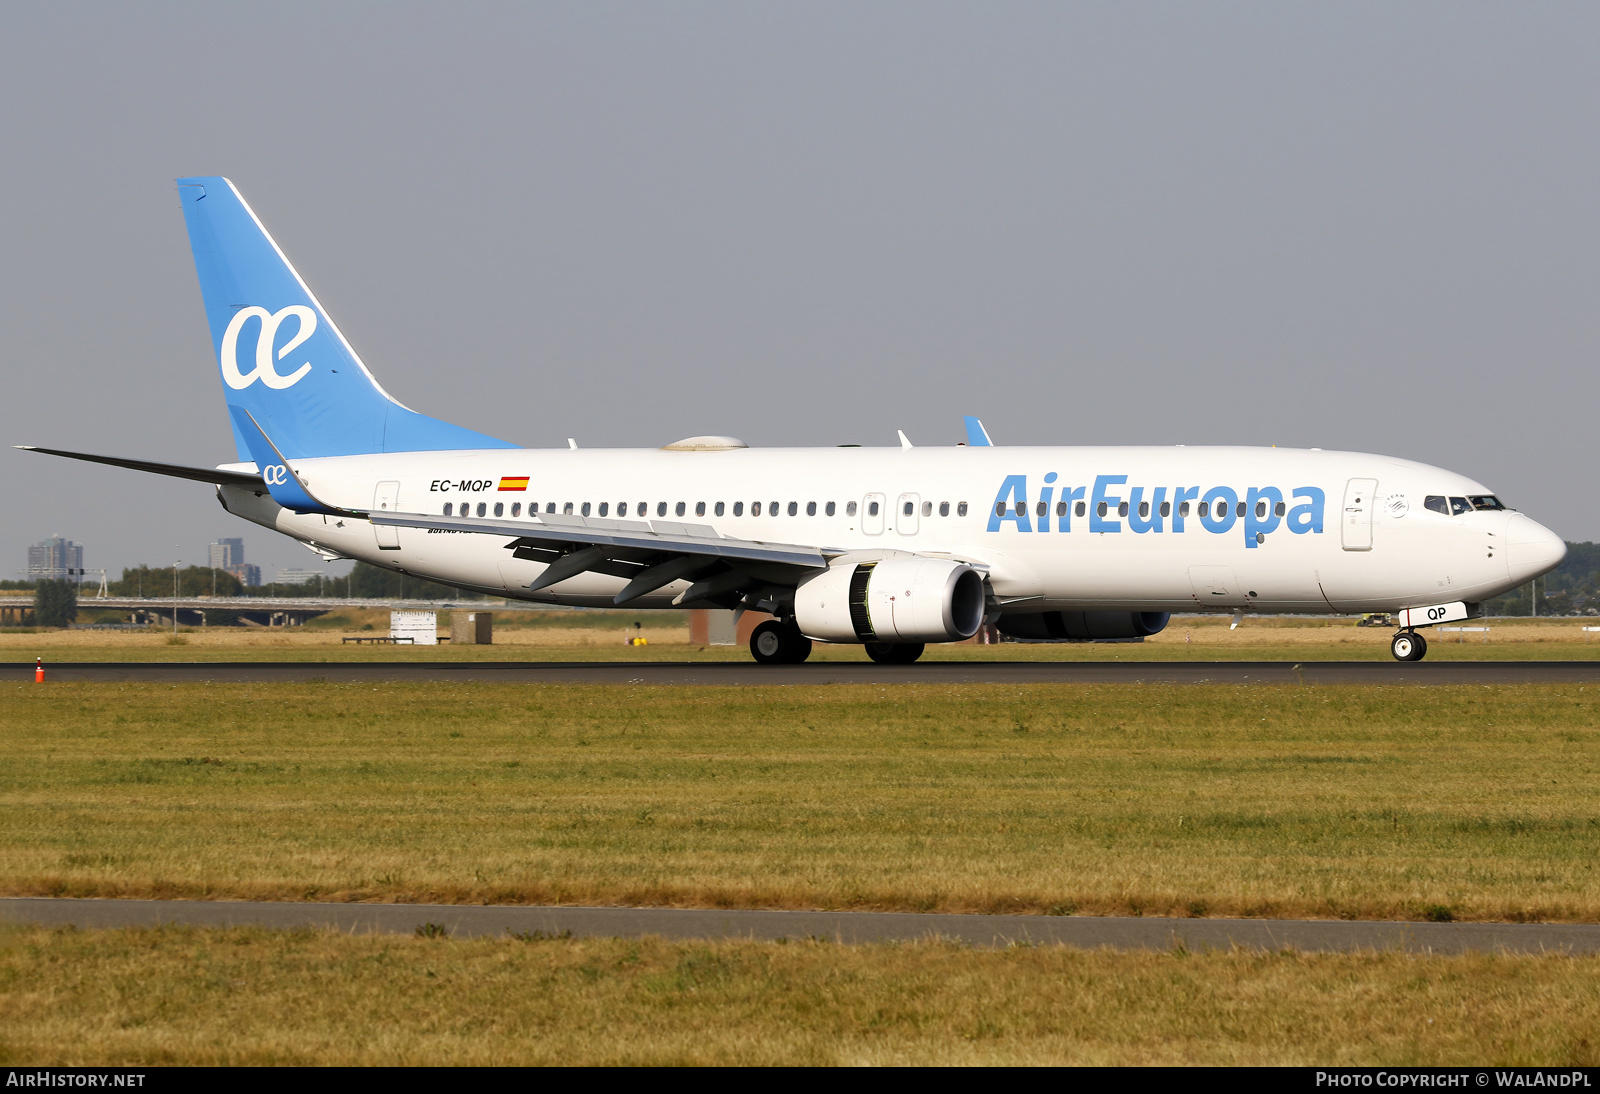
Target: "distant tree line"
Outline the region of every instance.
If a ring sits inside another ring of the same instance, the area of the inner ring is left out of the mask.
[[[180,567],[176,574],[176,595],[183,597],[282,597],[295,598],[344,597],[406,599],[465,599],[482,597],[408,575],[397,573],[358,561],[349,575],[311,580],[299,583],[270,583],[248,588],[232,575],[219,569],[202,566]],[[145,597],[170,597],[174,595],[175,577],[173,568],[142,566],[124,569],[120,578],[109,583],[108,590],[114,596]]]

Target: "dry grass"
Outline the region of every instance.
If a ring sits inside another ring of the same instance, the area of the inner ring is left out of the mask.
[[[692,646],[683,613],[565,612],[498,614],[493,645],[420,647],[343,644],[342,638],[387,633],[387,615],[377,611],[346,611],[309,626],[284,629],[222,628],[183,630],[180,645],[171,645],[171,631],[119,632],[92,631],[0,632],[0,660],[155,661],[235,660],[392,661],[602,660],[607,661],[748,661],[750,654],[741,646]],[[1179,616],[1160,634],[1138,644],[1068,644],[930,645],[925,660],[1130,661],[1283,660],[1389,660],[1390,628],[1357,628],[1352,620],[1302,617],[1255,617],[1230,630],[1228,616]],[[1430,660],[1600,660],[1600,633],[1584,633],[1585,619],[1472,621],[1470,626],[1490,625],[1490,635],[1429,632]],[[816,644],[813,660],[863,661],[866,653],[859,647]],[[624,645],[635,618],[644,624],[645,648]]]
[[[1117,953],[1048,948],[975,951],[944,944],[842,947],[823,943],[673,943],[656,940],[448,940],[252,930],[27,931],[0,934],[0,1065],[834,1064],[1596,1065],[1595,1029],[1600,1023],[1600,959],[1563,957]]]
[[[1417,688],[1030,686],[663,688],[474,685],[25,685],[0,688],[7,759],[0,773],[0,892],[12,895],[228,896],[291,899],[855,908],[1101,914],[1322,916],[1600,921],[1595,774],[1600,761],[1595,692],[1572,686]]]

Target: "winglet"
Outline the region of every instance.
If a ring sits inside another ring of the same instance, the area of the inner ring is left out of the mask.
[[[909,449],[913,447],[912,443],[902,429],[897,431],[898,436],[902,449]]]
[[[980,419],[974,416],[964,416],[968,446],[992,447],[993,443],[986,431]]]
[[[297,472],[292,468],[249,411],[236,405],[230,405],[229,409],[239,433],[244,439],[273,500],[285,508],[300,513],[315,513],[340,516],[363,517],[367,515],[323,503],[312,494]]]

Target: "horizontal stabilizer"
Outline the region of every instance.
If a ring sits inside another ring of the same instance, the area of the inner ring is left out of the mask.
[[[13,446],[23,450],[132,469],[165,476],[215,484],[257,489],[263,488],[265,484],[260,474],[176,465],[157,462],[74,452],[27,445]]]

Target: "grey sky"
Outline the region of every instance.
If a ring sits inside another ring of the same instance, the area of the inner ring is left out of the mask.
[[[388,390],[416,409],[528,445],[658,445],[692,433],[730,432],[758,445],[860,443],[954,443],[963,413],[979,413],[999,443],[1254,443],[1370,450],[1430,461],[1475,476],[1570,539],[1600,539],[1600,514],[1589,500],[1600,324],[1599,6],[1571,4],[786,4],[12,4],[0,9],[0,439],[192,463],[233,458],[173,177],[225,173],[237,183]],[[264,568],[314,562],[300,547],[223,514],[205,486],[3,452],[2,571],[25,565],[24,545],[56,531],[86,544],[90,567],[197,560],[216,535],[241,535]]]

